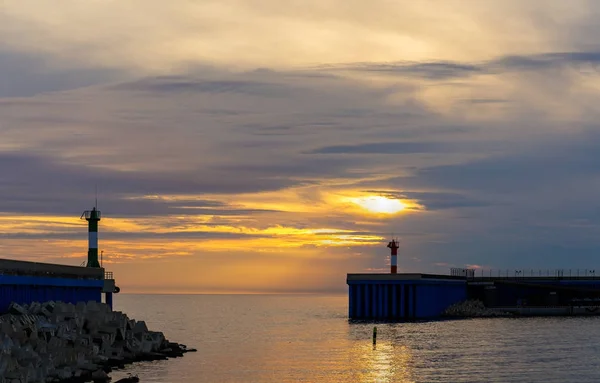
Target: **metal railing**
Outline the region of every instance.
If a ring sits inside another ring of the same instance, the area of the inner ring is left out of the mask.
[[[0,275],[32,276],[53,277],[83,279],[102,279],[102,272],[98,269],[67,265],[43,263],[37,262],[10,260],[12,259],[0,259]]]
[[[467,274],[467,279],[516,279],[531,278],[574,279],[580,278],[591,279],[600,279],[600,272],[597,276],[594,269],[511,269],[490,269],[488,270],[480,269],[471,274]]]
[[[113,272],[109,271],[105,271],[104,279],[114,279],[113,274]]]
[[[451,276],[458,276],[473,277],[475,272],[475,269],[461,268],[451,268]]]

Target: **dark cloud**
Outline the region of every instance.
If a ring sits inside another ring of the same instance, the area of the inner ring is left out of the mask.
[[[600,63],[600,52],[596,51],[588,51],[586,52],[556,52],[543,54],[514,56],[507,56],[491,61],[485,65],[488,71],[492,71],[496,69],[502,71],[508,70],[515,71],[522,71],[539,70],[564,66],[573,66],[577,65],[588,64],[594,67]]]
[[[125,91],[143,92],[159,94],[170,93],[207,93],[211,94],[228,93],[234,93],[252,96],[275,97],[281,97],[287,95],[290,89],[289,86],[285,86],[271,82],[267,82],[234,80],[212,80],[194,79],[186,77],[174,76],[176,77],[163,77],[149,78],[130,82],[122,83],[110,87],[110,89]]]
[[[600,156],[597,151],[600,146],[600,135],[593,132],[579,136],[562,135],[533,144],[522,151],[507,151],[504,155],[494,156],[461,164],[436,166],[420,169],[412,178],[416,184],[456,190],[471,190],[493,194],[502,193],[516,193],[535,190],[548,190],[562,188],[569,184],[581,185],[594,177],[600,176]]]
[[[386,73],[419,77],[437,80],[469,76],[484,70],[477,65],[467,64],[446,61],[444,62],[412,63],[391,63],[387,64],[367,63],[362,63],[332,68],[336,70],[340,69],[345,70]],[[326,69],[332,67],[323,67]]]
[[[440,143],[424,142],[378,142],[376,143],[368,143],[353,145],[340,145],[328,146],[312,150],[310,153],[317,154],[401,154],[420,153],[441,152],[450,150],[449,145]]]
[[[15,97],[30,97],[42,93],[69,90],[123,79],[127,76],[119,71],[107,69],[55,69],[50,66],[47,57],[2,50],[0,46],[0,98]]]
[[[477,98],[473,98],[471,99],[466,99],[462,100],[463,102],[473,104],[502,104],[510,102],[510,100],[502,99],[493,99]]]
[[[285,179],[311,177],[315,180],[307,180],[294,182],[296,186],[302,185],[305,186],[313,184],[318,184],[320,179],[324,180],[331,176],[342,176],[352,178],[353,176],[347,171],[354,166],[358,166],[365,163],[359,159],[351,160],[344,158],[332,158],[324,159],[312,157],[303,158],[302,156],[294,156],[290,153],[290,157],[279,161],[265,162],[258,162],[246,164],[239,164],[220,166],[215,169],[225,171],[232,174],[250,174],[261,177],[273,177]],[[358,174],[353,177],[360,177]]]
[[[198,231],[174,232],[157,232],[150,230],[142,232],[120,232],[112,231],[105,224],[101,228],[101,240],[141,240],[156,239],[159,235],[161,240],[198,240],[203,239],[207,240],[220,239],[236,239],[265,238],[269,235],[238,233],[224,233],[196,230]],[[81,225],[80,230],[72,229],[67,232],[25,233],[0,233],[0,238],[8,240],[21,239],[36,240],[83,240],[87,239],[85,226]]]
[[[322,69],[333,71],[346,70],[360,72],[367,72],[427,79],[433,81],[437,81],[456,78],[465,78],[480,74],[493,74],[509,72],[536,71],[555,68],[573,67],[597,71],[600,63],[600,51],[582,51],[580,52],[554,52],[541,54],[523,55],[510,55],[484,62],[466,63],[446,61],[418,63],[410,62],[400,62],[383,64],[375,63],[359,63],[337,66],[323,66]]]
[[[30,155],[3,153],[0,157],[0,173],[4,175],[0,181],[0,211],[33,214],[58,214],[78,211],[92,206],[96,185],[100,193],[100,203],[104,208],[121,216],[166,214],[188,210],[196,213],[229,215],[234,214],[249,214],[249,210],[231,210],[217,201],[203,200],[166,202],[160,199],[152,200],[128,199],[142,195],[157,195],[182,194],[193,195],[269,191],[302,184],[289,178],[262,177],[251,174],[231,174],[228,178],[222,171],[212,178],[207,173],[157,172],[125,172],[82,166]]]

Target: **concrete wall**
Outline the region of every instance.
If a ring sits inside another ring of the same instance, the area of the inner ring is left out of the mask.
[[[404,279],[398,276],[394,278],[384,277],[379,279],[372,276],[364,279],[360,279],[355,276],[348,279],[349,293],[349,317],[353,319],[406,320],[432,318],[438,317],[448,306],[466,299],[467,293],[466,280],[448,279],[427,279],[411,277]]]
[[[0,259],[0,275],[19,275],[38,276],[59,277],[89,279],[104,279],[104,268],[92,268],[76,266],[54,264],[35,262],[11,260],[12,259]]]
[[[516,306],[520,303],[529,306],[547,306],[570,305],[573,299],[589,298],[596,299],[600,297],[600,280],[595,278],[585,279],[559,279],[527,278],[517,278],[515,279],[506,279],[490,280],[483,282],[470,282],[468,290],[470,298],[482,300],[488,307]]]
[[[51,301],[61,301],[69,303],[76,303],[80,301],[101,301],[101,294],[104,280],[88,279],[62,278],[29,276],[10,275],[0,275],[0,313],[5,312],[12,301],[21,304],[28,304],[35,301],[40,302]]]

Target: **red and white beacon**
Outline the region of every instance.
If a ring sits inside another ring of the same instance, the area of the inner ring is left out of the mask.
[[[398,241],[397,241],[393,239],[387,246],[387,247],[391,249],[391,274],[396,274],[397,272],[397,251],[399,247]]]

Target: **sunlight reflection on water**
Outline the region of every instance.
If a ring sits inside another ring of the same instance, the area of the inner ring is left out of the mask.
[[[539,382],[600,382],[600,318],[481,319],[408,323],[377,324],[378,334],[376,347],[372,343],[373,323],[349,322],[346,317],[346,298],[342,296],[318,296],[120,295],[114,304],[133,318],[146,320],[151,329],[163,331],[169,339],[197,348],[199,352],[187,354],[184,358],[133,365],[125,371],[112,373],[113,380],[125,376],[127,372],[139,374],[142,382],[258,382],[262,383],[323,382],[367,382],[371,383],[414,382],[499,382],[516,381]]]

